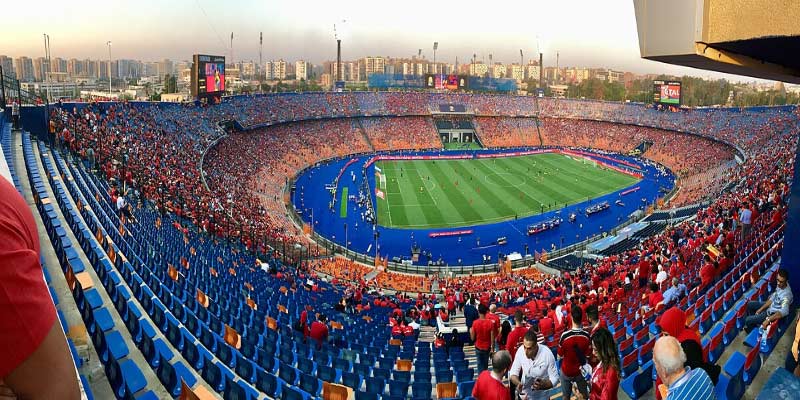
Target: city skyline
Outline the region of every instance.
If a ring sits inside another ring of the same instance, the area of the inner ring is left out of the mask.
[[[14,41],[4,40],[0,52],[13,58],[24,56],[34,58],[44,55],[43,33],[50,35],[51,58],[108,59],[107,41],[111,41],[111,58],[156,61],[166,58],[174,61],[189,60],[194,53],[219,54],[231,58],[230,36],[233,31],[233,61],[259,61],[259,33],[264,32],[263,61],[283,59],[288,61],[305,60],[318,65],[336,58],[334,31],[342,41],[342,58],[350,60],[371,56],[410,58],[420,51],[427,60],[433,61],[433,42],[439,42],[436,62],[467,64],[475,54],[478,60],[499,62],[510,64],[519,62],[519,49],[523,50],[525,63],[544,52],[544,66],[555,66],[557,52],[559,67],[608,68],[642,74],[690,75],[744,82],[758,81],[754,78],[708,72],[640,59],[633,5],[630,0],[612,0],[604,2],[577,0],[566,3],[510,1],[505,7],[487,6],[485,2],[469,2],[446,8],[437,8],[418,0],[405,1],[402,8],[387,15],[371,3],[352,1],[338,6],[314,0],[301,9],[288,2],[241,0],[226,2],[222,8],[207,0],[187,0],[165,3],[149,0],[136,2],[84,0],[66,4],[56,3],[42,10],[19,3],[8,4],[12,16],[5,29],[14,33]]]

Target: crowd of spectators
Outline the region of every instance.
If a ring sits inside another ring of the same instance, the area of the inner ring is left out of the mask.
[[[476,117],[476,122],[479,136],[485,146],[492,147],[509,147],[532,146],[539,145],[539,134],[536,120],[531,118],[512,118]]]
[[[394,118],[386,117],[361,118],[361,124],[374,149],[378,151],[387,150],[402,150],[411,149],[415,150],[441,148],[441,142],[430,118],[424,117],[411,116]]]

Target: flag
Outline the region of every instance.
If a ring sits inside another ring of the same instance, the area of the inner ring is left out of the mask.
[[[375,171],[380,172],[382,172],[382,170],[377,166],[374,167]]]

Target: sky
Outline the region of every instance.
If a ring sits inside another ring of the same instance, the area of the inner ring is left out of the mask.
[[[433,59],[433,42],[439,42],[436,61],[466,63],[474,54],[481,60],[509,63],[518,62],[521,48],[526,63],[540,51],[544,53],[544,66],[555,66],[558,52],[559,66],[604,67],[637,73],[660,73],[718,78],[748,82],[756,79],[676,66],[640,59],[633,0],[521,0],[440,2],[412,0],[386,2],[342,0],[338,1],[236,0],[74,0],[70,2],[47,0],[36,3],[14,1],[4,5],[4,14],[15,16],[3,20],[4,34],[0,35],[0,55],[39,57],[44,55],[44,32],[50,36],[51,57],[108,59],[107,41],[111,41],[112,57],[152,61],[161,59],[190,60],[193,53],[231,55],[230,37],[233,32],[233,60],[259,61],[259,32],[263,32],[263,61],[283,58],[287,61],[304,60],[317,64],[336,57],[336,37],[342,40],[342,56],[345,61],[367,56],[412,57],[421,52],[429,60]]]

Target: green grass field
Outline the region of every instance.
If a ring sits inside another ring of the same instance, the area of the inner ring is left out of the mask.
[[[542,207],[548,212],[550,204],[558,208],[616,191],[637,182],[636,178],[577,159],[558,154],[549,153],[526,156],[491,159],[402,161],[381,161],[376,163],[384,177],[376,176],[376,184],[385,194],[385,199],[377,198],[378,223],[383,226],[398,228],[441,228],[474,225],[497,222],[541,213]]]

